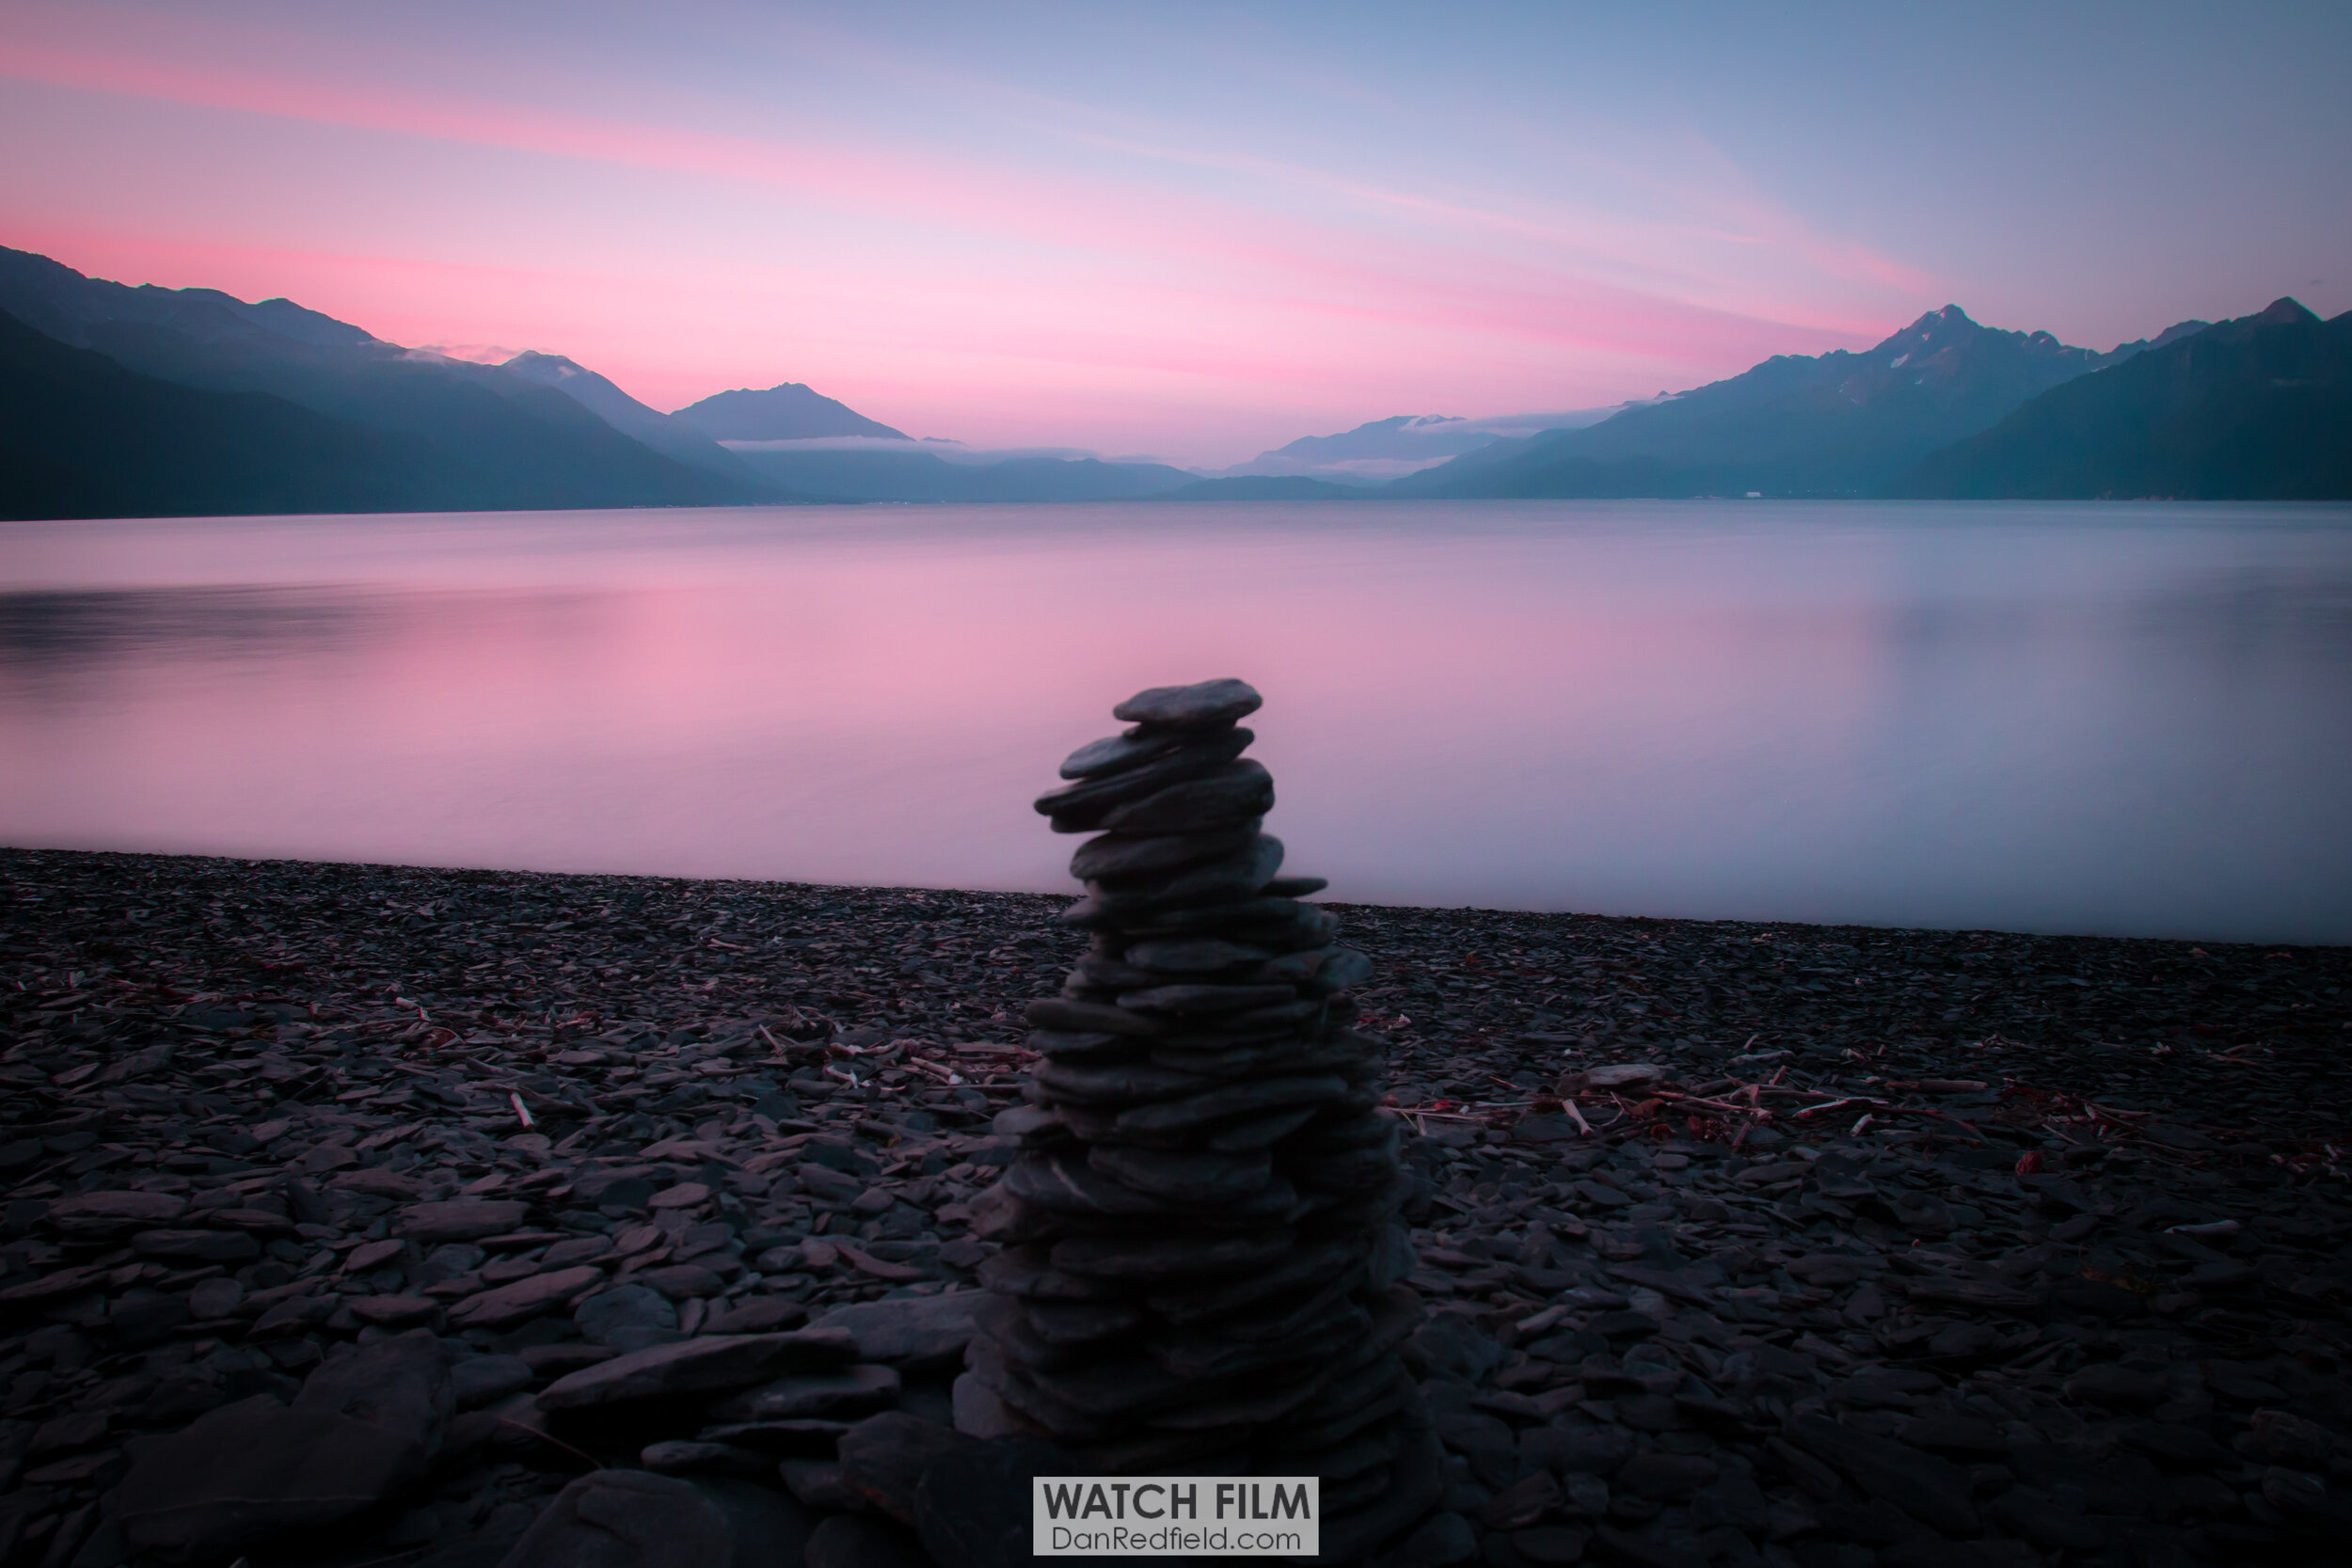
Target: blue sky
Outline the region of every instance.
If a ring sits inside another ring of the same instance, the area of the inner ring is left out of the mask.
[[[103,277],[294,297],[396,340],[487,356],[526,347],[573,355],[662,408],[728,387],[803,379],[898,427],[997,444],[1062,443],[1211,462],[1387,415],[1572,408],[1708,381],[1772,353],[1858,346],[1949,300],[1984,321],[2105,348],[2186,317],[2244,313],[2289,293],[2328,315],[2352,307],[2352,6],[910,5],[201,3],[15,4],[0,16],[0,239]]]

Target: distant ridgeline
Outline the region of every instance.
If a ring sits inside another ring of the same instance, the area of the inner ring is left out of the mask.
[[[2104,355],[2065,345],[2049,336],[1986,329],[1955,306],[1931,312],[1866,353],[1774,357],[1738,376],[1623,412],[1594,425],[1493,444],[1391,483],[1388,494],[1450,498],[1788,497],[2325,499],[2352,497],[2351,313],[2325,323],[2290,299],[2256,315],[2215,325],[2190,321]]]
[[[1156,463],[980,452],[914,439],[799,383],[723,392],[665,416],[568,357],[528,352],[493,366],[403,347],[281,298],[250,304],[212,290],[125,286],[87,277],[44,257],[0,247],[0,517],[594,508],[824,501],[1278,500],[1384,498],[1778,496],[2338,498],[2352,496],[2352,314],[2323,323],[2291,300],[2216,327],[2190,322],[2102,356],[2037,335],[1988,330],[1947,306],[1865,353],[1776,357],[1727,381],[1620,408],[1481,420],[1401,415],[1332,436],[1305,437],[1215,478]]]

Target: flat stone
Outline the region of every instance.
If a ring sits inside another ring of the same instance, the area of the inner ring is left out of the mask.
[[[401,1258],[408,1249],[408,1243],[396,1238],[364,1243],[345,1254],[340,1271],[348,1274],[363,1274],[370,1273]]]
[[[1246,898],[1263,889],[1278,873],[1285,853],[1281,840],[1262,832],[1231,853],[1200,864],[1164,873],[1108,881],[1089,880],[1086,885],[1098,907],[1118,916],[1178,906],[1191,906]]]
[[[632,1277],[672,1300],[716,1296],[723,1291],[725,1282],[716,1272],[702,1265],[689,1262],[644,1270]],[[600,1275],[600,1271],[590,1268],[591,1275]]]
[[[183,1263],[239,1263],[250,1261],[260,1257],[260,1246],[251,1235],[243,1232],[205,1229],[162,1229],[138,1232],[133,1239],[133,1249],[143,1258]]]
[[[1119,1006],[1140,1011],[1189,1016],[1216,1015],[1294,1001],[1297,994],[1295,987],[1287,985],[1246,985],[1172,984],[1121,993]]]
[[[518,1228],[528,1212],[527,1203],[511,1200],[459,1200],[414,1204],[400,1212],[401,1233],[420,1244],[472,1242]]]
[[[2084,1368],[2067,1380],[2062,1389],[2069,1398],[2113,1408],[2150,1409],[2169,1396],[2169,1379],[2160,1373],[2137,1370],[2112,1363],[2097,1363]]]
[[[612,1358],[616,1352],[602,1344],[573,1341],[525,1345],[517,1353],[537,1377],[552,1379]]]
[[[954,1568],[1031,1568],[1032,1483],[1036,1477],[1082,1474],[1086,1468],[1073,1454],[1032,1435],[1004,1435],[945,1449],[924,1465],[914,1492],[914,1522],[919,1540],[935,1562]],[[973,1379],[959,1379],[959,1393]]]
[[[961,1291],[925,1297],[902,1297],[834,1307],[816,1319],[814,1327],[845,1331],[852,1337],[859,1361],[924,1368],[959,1365],[975,1329],[974,1310],[986,1292]]]
[[[1248,759],[1233,762],[1201,777],[1174,784],[1137,800],[1112,808],[1098,824],[1110,831],[1141,835],[1190,833],[1236,825],[1265,815],[1276,804],[1273,779],[1260,764]]]
[[[1872,1435],[1818,1416],[1792,1421],[1787,1429],[1792,1441],[1847,1474],[1865,1493],[1885,1499],[1932,1528],[1953,1534],[1973,1535],[1979,1527],[1971,1500],[1973,1486],[1968,1471],[1889,1437]]]
[[[1533,1526],[1560,1504],[1559,1483],[1549,1470],[1538,1470],[1498,1493],[1479,1509],[1481,1520],[1489,1529],[1520,1530]]]
[[[546,1249],[539,1260],[542,1269],[554,1270],[610,1256],[614,1248],[609,1237],[592,1236],[567,1237],[556,1242]]]
[[[682,1479],[636,1470],[604,1469],[579,1478],[568,1484],[500,1563],[500,1568],[732,1568],[735,1561],[734,1533],[725,1512],[693,1484]]]
[[[2313,1469],[2326,1468],[2338,1445],[2334,1434],[2314,1422],[2288,1411],[2266,1409],[2254,1412],[2249,1430],[2239,1440],[2239,1449],[2261,1463]]]
[[[1468,1521],[1457,1513],[1443,1511],[1423,1521],[1401,1542],[1367,1559],[1367,1568],[1445,1568],[1470,1560],[1477,1552],[1477,1540]]]
[[[1198,833],[1163,835],[1106,833],[1088,841],[1075,851],[1070,863],[1071,874],[1080,881],[1118,881],[1131,878],[1164,875],[1218,859],[1248,847],[1258,836],[1262,819],[1253,818],[1234,826]],[[1131,948],[1127,961],[1153,968],[1170,967],[1135,957]],[[1198,968],[1225,967],[1220,964],[1192,966]]]
[[[491,1404],[527,1389],[535,1377],[532,1366],[518,1356],[497,1354],[465,1357],[451,1366],[451,1386],[455,1407],[460,1410],[471,1410]]]
[[[1538,1568],[1567,1568],[1582,1560],[1591,1532],[1576,1526],[1549,1526],[1516,1531],[1508,1537],[1510,1544],[1521,1559]]]
[[[934,1568],[912,1535],[901,1527],[843,1513],[826,1518],[814,1529],[803,1551],[803,1568]]]
[[[713,1191],[702,1182],[682,1182],[655,1193],[649,1200],[649,1207],[654,1210],[687,1209],[697,1208],[710,1199]]]
[[[59,1198],[50,1203],[45,1216],[49,1224],[70,1241],[102,1241],[135,1231],[170,1225],[187,1212],[186,1200],[162,1193],[126,1191],[89,1193]]]
[[[1095,1145],[1088,1156],[1089,1164],[1096,1170],[1138,1192],[1178,1203],[1220,1206],[1245,1199],[1264,1188],[1272,1177],[1271,1157],[1263,1150],[1231,1154],[1211,1150],[1163,1150],[1116,1145]]]
[[[1184,1279],[1205,1275],[1245,1272],[1263,1268],[1279,1260],[1293,1247],[1293,1235],[1286,1229],[1273,1232],[1193,1236],[1081,1237],[1057,1243],[1051,1250],[1056,1267],[1077,1275],[1143,1281]]]
[[[1114,706],[1113,716],[1124,721],[1178,730],[1205,728],[1233,722],[1263,706],[1263,696],[1246,682],[1228,677],[1186,685],[1146,689]]]
[[[582,1333],[590,1339],[623,1350],[644,1349],[645,1344],[621,1342],[626,1338],[649,1334],[676,1335],[679,1321],[676,1309],[668,1298],[641,1285],[623,1283],[590,1298],[577,1307],[572,1317]]]
[[[719,1441],[675,1439],[649,1444],[640,1451],[639,1463],[654,1473],[679,1476],[723,1476],[765,1481],[775,1474],[776,1462],[772,1454]]]
[[[1616,1091],[1635,1089],[1664,1082],[1668,1076],[1665,1067],[1651,1063],[1624,1063],[1606,1065],[1590,1069],[1581,1075],[1584,1087]]]
[[[733,1334],[765,1334],[793,1329],[807,1320],[807,1308],[800,1303],[778,1297],[766,1297],[750,1301],[719,1313],[707,1321],[700,1331],[706,1335]]]
[[[792,1373],[824,1370],[850,1363],[856,1354],[855,1339],[838,1329],[811,1329],[780,1335],[707,1337],[660,1345],[619,1356],[562,1377],[536,1397],[542,1410],[568,1410],[685,1395],[734,1391]]]
[[[1121,1112],[1117,1118],[1118,1132],[1131,1137],[1149,1138],[1155,1134],[1181,1133],[1212,1122],[1292,1107],[1316,1104],[1343,1098],[1350,1088],[1345,1080],[1333,1075],[1314,1074],[1253,1081]]]
[[[896,1403],[901,1391],[901,1378],[895,1368],[877,1365],[852,1365],[836,1371],[803,1373],[775,1379],[734,1395],[710,1407],[710,1419],[726,1423],[762,1423],[810,1418],[845,1418],[867,1415]]]
[[[463,1299],[450,1309],[450,1321],[455,1327],[507,1328],[530,1319],[602,1281],[603,1272],[591,1264],[539,1274]]]
[[[177,1559],[227,1557],[289,1530],[322,1529],[392,1497],[423,1476],[437,1452],[453,1408],[444,1349],[428,1330],[417,1330],[355,1352],[314,1371],[290,1408],[262,1394],[211,1411],[181,1432],[142,1449],[125,1479],[105,1499],[106,1514],[120,1526],[129,1547]]]
[[[1073,1001],[1061,998],[1040,998],[1025,1005],[1025,1021],[1039,1028],[1071,1034],[1105,1033],[1121,1037],[1152,1037],[1170,1033],[1174,1026],[1170,1020],[1151,1018],[1112,1005]]]
[[[1718,1464],[1706,1456],[1649,1450],[1633,1456],[1613,1476],[1612,1486],[1640,1497],[1661,1500],[1684,1497],[1714,1481],[1719,1473]]]
[[[1072,752],[1058,768],[1060,777],[1070,780],[1099,778],[1125,771],[1159,757],[1184,744],[1182,735],[1165,733],[1148,736],[1120,735],[1094,740]]]
[[[343,1304],[360,1322],[379,1326],[404,1326],[433,1322],[443,1310],[442,1303],[433,1297],[409,1294],[389,1294],[348,1298]]]
[[[1187,738],[1185,743],[1151,761],[1112,774],[1089,778],[1049,791],[1033,801],[1034,810],[1052,818],[1057,832],[1084,832],[1102,825],[1110,813],[1180,783],[1216,773],[1230,765],[1254,738],[1248,729],[1230,729],[1223,732]],[[1187,824],[1164,831],[1176,834],[1195,830]],[[1232,820],[1213,826],[1232,826]]]
[[[245,1298],[244,1287],[233,1278],[216,1277],[197,1282],[189,1291],[188,1303],[192,1318],[202,1323],[226,1319]]]
[[[287,1215],[262,1209],[233,1207],[205,1211],[201,1216],[206,1226],[215,1228],[230,1228],[263,1235],[285,1235],[294,1233],[295,1222]]]
[[[1099,1063],[1049,1057],[1034,1066],[1030,1077],[1055,1103],[1121,1105],[1174,1098],[1216,1086],[1216,1080],[1139,1061]]]
[[[1629,1459],[1633,1449],[1632,1434],[1619,1428],[1597,1426],[1573,1428],[1532,1427],[1519,1433],[1518,1444],[1522,1459],[1565,1476],[1581,1475],[1605,1476],[1612,1475]]]
[[[977,1445],[978,1440],[939,1424],[902,1412],[887,1412],[859,1422],[842,1436],[837,1449],[843,1486],[870,1508],[908,1527],[916,1526],[919,1516],[918,1487],[924,1472],[941,1458]]]

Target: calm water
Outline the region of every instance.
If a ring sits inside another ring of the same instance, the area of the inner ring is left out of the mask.
[[[1109,731],[1108,705],[1141,686],[1238,673],[1266,692],[1257,752],[1277,773],[1291,863],[1355,900],[2287,941],[2352,941],[2352,508],[1735,503],[1731,502],[793,509],[0,525],[0,843],[970,888],[1064,888],[1069,849],[1026,806],[1069,748]]]

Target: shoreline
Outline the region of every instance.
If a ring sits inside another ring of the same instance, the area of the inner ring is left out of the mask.
[[[1020,1100],[1024,1001],[1054,992],[1085,940],[1054,922],[1061,896],[0,849],[0,1553],[116,1568],[103,1520],[135,1515],[141,1465],[243,1398],[292,1398],[318,1373],[395,1342],[437,1342],[460,1408],[414,1481],[338,1533],[240,1545],[258,1568],[398,1559],[436,1568],[489,1568],[586,1466],[755,1491],[866,1545],[921,1552],[922,1522],[858,1500],[851,1433],[881,1410],[946,1425],[958,1358],[952,1321],[992,1245],[972,1234],[970,1206],[1010,1153],[990,1121]],[[1419,1291],[1432,1316],[1407,1350],[1450,1454],[1446,1503],[1502,1568],[1580,1553],[1664,1560],[2028,1560],[2101,1541],[2185,1561],[2312,1559],[2352,1478],[2352,1203],[2343,1148],[2352,952],[2325,949],[1330,904],[1375,973],[1359,993],[1406,1137]],[[770,1427],[567,1425],[536,1396],[634,1344],[857,1323],[863,1382]],[[451,1202],[506,1228],[437,1240]],[[1875,1468],[1840,1447],[1857,1433],[1903,1464]]]

